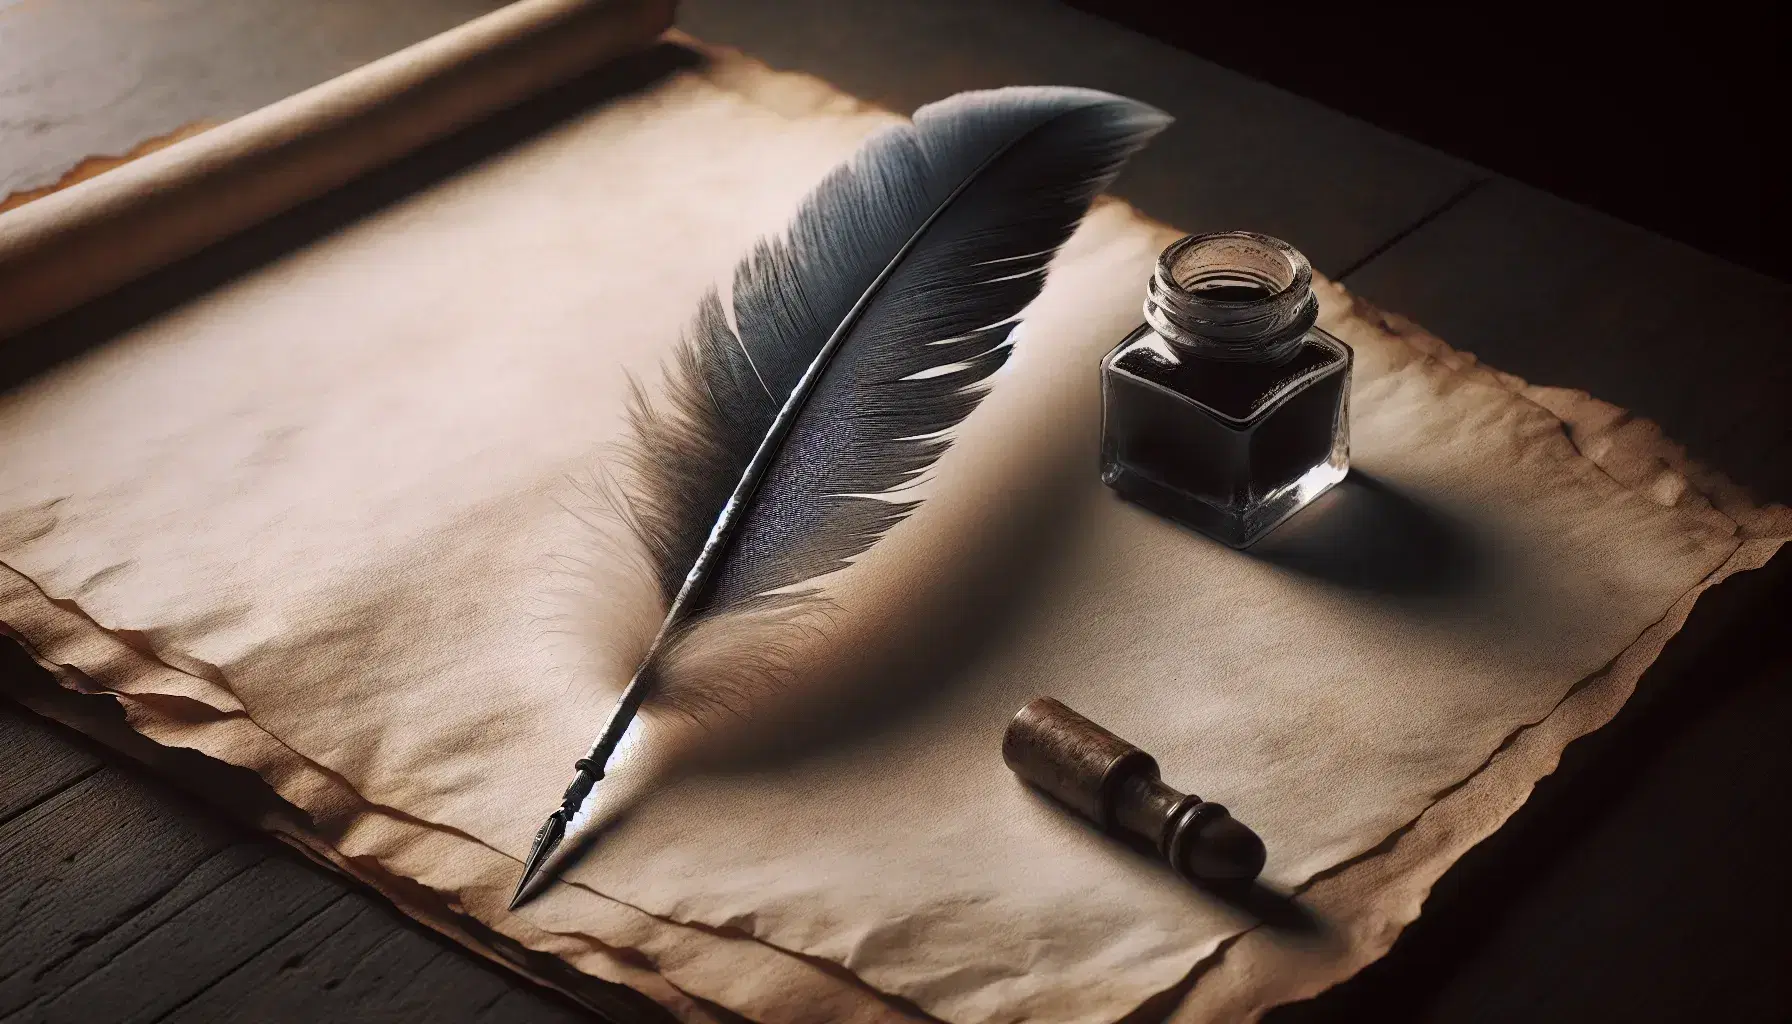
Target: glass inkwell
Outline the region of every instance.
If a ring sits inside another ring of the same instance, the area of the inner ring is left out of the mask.
[[[1344,478],[1348,469],[1348,402],[1352,353],[1348,346],[1316,326],[1318,307],[1307,258],[1286,243],[1261,234],[1230,232],[1184,237],[1161,253],[1144,304],[1145,322],[1102,361],[1103,422],[1102,479],[1124,497],[1238,549],[1248,546]]]

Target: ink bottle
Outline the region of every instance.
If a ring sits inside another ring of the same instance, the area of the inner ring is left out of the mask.
[[[1102,479],[1123,497],[1236,548],[1247,547],[1344,478],[1348,469],[1348,401],[1352,353],[1348,346],[1316,326],[1318,307],[1307,258],[1286,243],[1261,234],[1230,232],[1184,237],[1161,253],[1144,302],[1145,322],[1102,360]]]

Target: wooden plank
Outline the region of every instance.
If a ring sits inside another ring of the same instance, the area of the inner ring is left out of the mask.
[[[224,826],[190,821],[157,800],[144,784],[114,769],[103,769],[0,826],[0,863],[7,866],[0,889],[0,1013],[13,1013],[49,994],[44,981],[57,973],[56,968],[107,935],[124,927],[235,839]]]
[[[419,1019],[478,1022],[593,1019],[586,1009],[471,954],[410,921],[353,882],[317,867],[271,841],[214,820],[181,796],[117,767],[105,766],[0,824],[0,1018],[55,1024],[108,1020],[218,1020]],[[660,1022],[671,1019],[645,1000],[599,985],[615,1020]],[[61,726],[19,720],[20,732],[67,744],[81,757],[93,759]],[[18,721],[23,713],[7,703],[6,718]]]
[[[0,825],[98,771],[102,763],[89,752],[68,742],[49,728],[45,723],[9,702],[0,700],[0,751],[4,751],[4,759],[0,763]],[[8,662],[13,656],[22,657],[15,645],[0,638],[0,672],[14,670]]]
[[[68,1024],[107,1019],[156,1019],[184,1004],[331,905],[349,896],[340,884],[268,848],[266,842],[245,840],[219,851],[161,899],[147,907],[122,928],[38,980],[47,992],[27,1010],[32,1018],[48,1024]]]
[[[499,970],[472,962],[444,942],[399,924],[388,910],[355,893],[339,900],[166,1018],[172,1024],[226,1021],[381,1019],[498,1024],[511,1021],[570,1021],[590,1019],[580,1008],[517,989],[516,981]]]
[[[681,0],[678,26],[705,40],[739,48],[777,67],[814,74],[853,94],[903,112],[960,90],[1020,84],[1062,84],[1101,88],[1152,103],[1177,117],[1177,123],[1131,163],[1114,191],[1160,220],[1191,231],[1244,228],[1279,235],[1302,249],[1319,269],[1330,274],[1347,268],[1483,174],[1459,161],[1057,3],[1040,0],[987,0],[975,4],[946,0],[787,0],[774,4],[744,4],[721,0]]]

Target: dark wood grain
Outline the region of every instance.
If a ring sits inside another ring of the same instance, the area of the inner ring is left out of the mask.
[[[7,969],[0,987],[0,1012],[17,1012],[57,992],[58,967],[117,930],[130,928],[156,901],[234,840],[225,827],[204,821],[184,821],[153,797],[144,783],[114,770],[102,770],[31,808],[0,827],[0,862],[8,866],[0,891],[0,961]],[[79,901],[63,898],[70,890],[81,893]]]
[[[230,846],[202,864],[164,897],[132,918],[129,936],[94,944],[60,976],[47,976],[41,982],[60,988],[33,1008],[46,1024],[100,1020],[110,1017],[156,1019],[183,1005],[332,904],[350,898],[340,886],[284,856],[274,856],[259,842]],[[167,964],[182,964],[187,970],[167,971]]]
[[[102,763],[95,757],[62,741],[26,718],[20,710],[9,704],[0,703],[0,751],[4,751],[4,769],[0,771],[0,825],[99,770]],[[4,655],[0,655],[0,671],[4,670]],[[0,644],[8,643],[0,637]]]
[[[213,1021],[291,1019],[333,1020],[370,1019],[477,1022],[483,1024],[517,1021],[557,1022],[589,1019],[572,1007],[550,1006],[528,997],[507,979],[494,972],[468,971],[455,951],[422,934],[393,928],[382,908],[342,895],[282,939],[257,951],[254,957],[166,1018],[187,1024]]]
[[[45,1024],[151,1020],[216,1021],[415,1020],[473,1022],[591,1020],[664,1021],[669,1018],[642,999],[607,998],[617,1011],[606,1019],[468,953],[396,913],[377,896],[298,857],[267,838],[244,832],[56,726],[0,700],[0,749],[30,754],[0,771],[9,792],[32,797],[0,826],[0,1021]],[[23,672],[10,641],[0,672]]]

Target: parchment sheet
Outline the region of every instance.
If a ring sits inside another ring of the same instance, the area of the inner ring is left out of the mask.
[[[1788,524],[1685,462],[1647,427],[1581,395],[1524,387],[1324,285],[1325,323],[1356,347],[1353,482],[1250,557],[1219,549],[1112,498],[1095,480],[1096,358],[1134,325],[1151,258],[1176,233],[1112,202],[1097,210],[1061,258],[996,389],[938,469],[931,502],[839,582],[833,642],[886,669],[868,685],[785,721],[778,736],[600,815],[608,826],[560,887],[515,915],[502,911],[526,842],[629,667],[605,637],[640,605],[579,488],[620,428],[625,369],[648,379],[704,289],[886,115],[803,78],[724,58],[566,125],[249,274],[0,400],[0,620],[72,689],[114,693],[144,736],[252,768],[301,813],[277,826],[445,928],[469,917],[501,938],[643,988],[689,1020],[726,1008],[760,1020],[1114,1020],[1176,986],[1227,942],[1226,955],[1191,987],[1183,1014],[1234,1016],[1318,988],[1381,952],[1442,868],[1510,813],[1568,740],[1608,719],[1704,587],[1770,556]],[[1279,935],[1197,892],[1071,821],[1013,784],[996,748],[1006,717],[1036,693],[1052,693],[1159,755],[1167,777],[1228,804],[1269,842],[1271,884],[1301,888],[1325,920],[1323,940]],[[883,611],[920,593],[937,612],[890,636]]]

